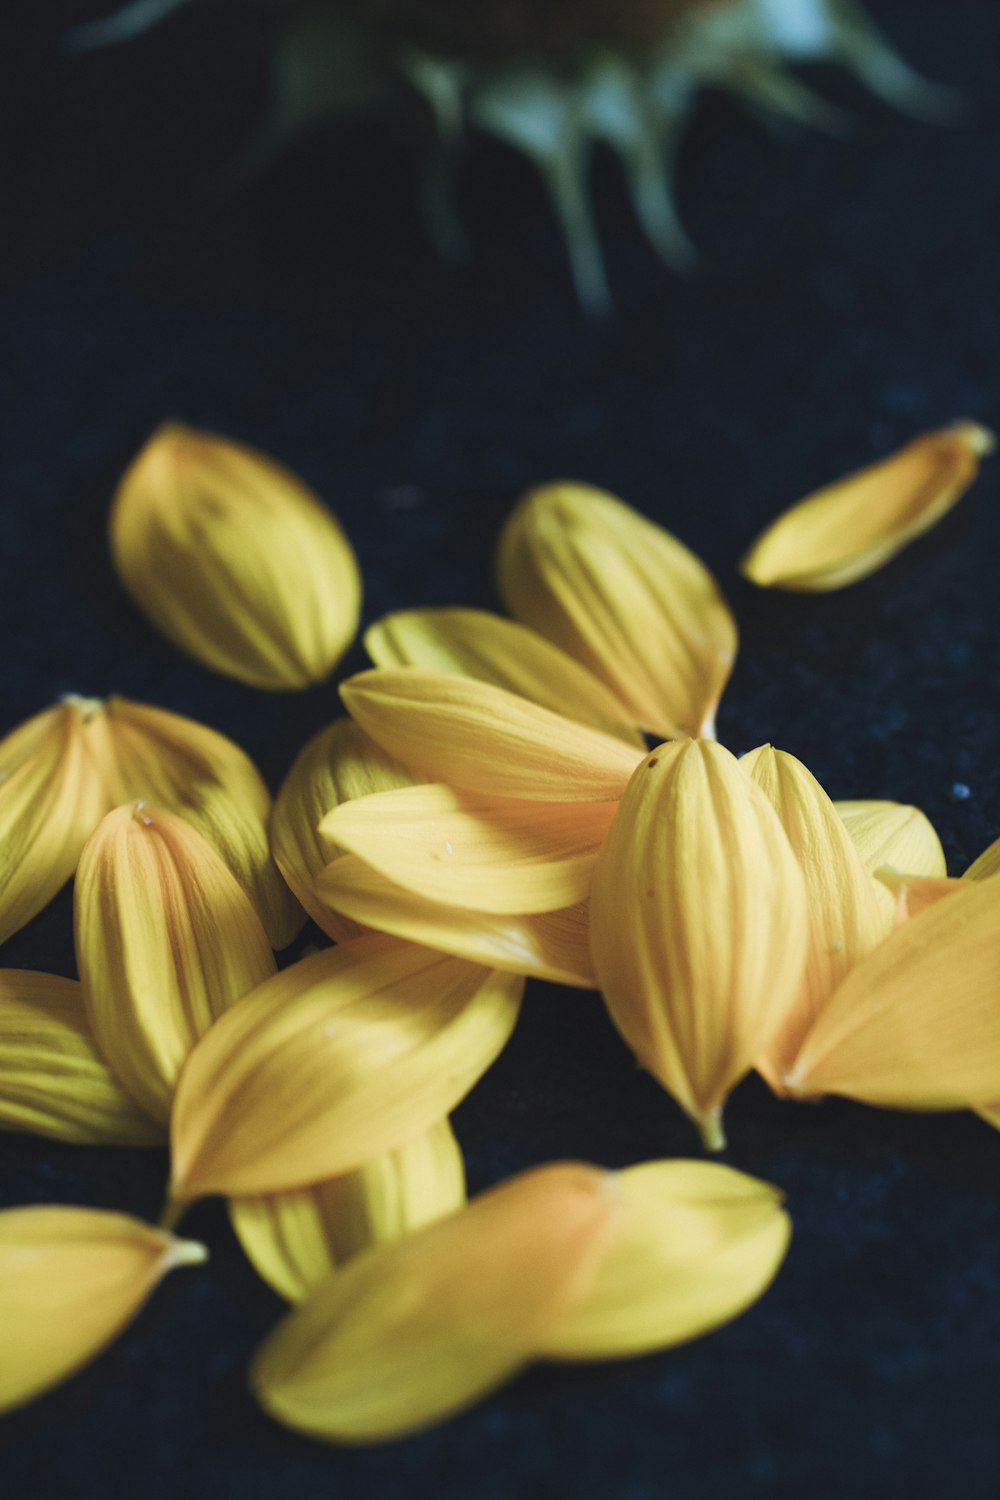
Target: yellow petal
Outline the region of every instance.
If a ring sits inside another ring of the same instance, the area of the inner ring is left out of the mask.
[[[898,926],[915,916],[932,904],[963,889],[963,879],[946,877],[905,875],[894,869],[886,867],[876,872],[878,882],[889,891],[895,902],[893,926]]]
[[[624,739],[630,744],[643,744],[622,704],[602,682],[578,662],[530,628],[484,611],[454,608],[399,611],[384,617],[365,632],[364,644],[377,668],[410,667],[429,672],[455,672],[485,681],[577,721]]]
[[[99,1055],[91,1035],[79,982],[47,974],[21,970],[0,970],[0,1127],[82,1144],[109,1145],[148,1145],[162,1142],[165,1134],[127,1095]]]
[[[977,857],[964,873],[962,879],[981,880],[991,878],[1000,872],[1000,838],[993,843]]]
[[[390,881],[353,855],[337,857],[317,879],[317,893],[328,905],[366,927],[383,931],[474,962],[522,975],[583,988],[597,987],[589,948],[587,903],[548,913],[495,915],[430,901]]]
[[[805,1095],[834,1093],[889,1107],[935,1110],[961,1108],[1000,1097],[1000,902],[990,881],[967,883],[967,888],[929,907],[900,927],[850,973],[818,1020],[785,1082],[791,1091]]]
[[[203,1261],[207,1253],[201,1245],[176,1239],[133,1218],[116,1213],[66,1207],[46,1206],[9,1209],[0,1213],[0,1410],[14,1409],[61,1382],[101,1352],[134,1317],[162,1277],[175,1266]]]
[[[765,1292],[784,1258],[791,1232],[790,1220],[782,1208],[782,1195],[769,1185],[721,1165],[688,1161],[651,1161],[614,1175],[623,1211],[606,1248],[590,1290],[573,1305],[544,1348],[547,1357],[572,1360],[622,1358],[664,1348],[695,1338],[736,1317]]]
[[[274,960],[265,933],[247,897],[211,846],[182,819],[140,803],[112,811],[101,823],[82,854],[74,893],[77,960],[93,1036],[113,1071],[135,1100],[155,1119],[167,1120],[177,1074],[192,1046],[226,1008],[275,972]]]
[[[373,1159],[354,1171],[316,1185],[267,1196],[230,1199],[230,1217],[241,1244],[261,1276],[289,1301],[298,1302],[318,1287],[337,1267],[370,1246],[399,1238],[460,1208],[465,1200],[465,1174],[461,1152],[448,1122],[443,1120],[411,1140]]]
[[[517,1020],[523,981],[380,935],[370,935],[300,961],[281,972],[221,1018],[191,1054],[180,1081],[172,1121],[172,1197],[179,1202],[214,1191],[234,1195],[266,1193],[311,1183],[352,1170],[413,1137],[449,1113],[502,1050]]]
[[[315,880],[332,858],[328,840],[319,834],[318,826],[324,815],[344,802],[378,792],[413,784],[414,776],[366,736],[358,726],[347,718],[337,720],[312,738],[301,751],[277,794],[271,819],[270,834],[273,857],[286,882],[314,921],[335,941],[345,941],[361,932],[359,925],[330,908],[316,893]]]
[[[540,1351],[568,1307],[587,1287],[619,1212],[610,1175],[576,1163],[537,1169],[482,1195],[462,1211],[405,1238],[361,1254],[286,1318],[257,1354],[250,1378],[255,1395],[272,1415],[296,1429],[343,1442],[363,1442],[402,1436],[429,1426],[467,1407],[508,1378]]]
[[[711,741],[691,740],[660,746],[637,769],[598,859],[591,896],[591,946],[596,971],[614,1022],[643,1065],[660,1081],[698,1125],[709,1148],[722,1145],[720,1114],[724,1099],[778,1033],[798,995],[807,955],[808,923],[803,876],[773,807],[731,754]]]
[[[456,674],[423,672],[406,668],[395,671],[377,669],[356,675],[341,686],[341,695],[351,715],[370,737],[429,779],[496,796],[570,802],[613,800],[620,796],[639,757],[639,749],[624,745],[621,740],[568,719],[495,686]]]
[[[756,1065],[773,1087],[780,1089],[780,1080],[793,1061],[811,1025],[843,978],[885,935],[883,912],[874,884],[830,798],[804,765],[791,755],[764,745],[742,758],[741,765],[768,798],[777,813],[805,878],[809,928],[809,944],[805,971],[795,1004]]]
[[[321,822],[320,831],[338,848],[354,853],[390,880],[428,899],[487,913],[508,914],[553,911],[587,899],[597,853],[612,821],[618,803],[551,803],[501,798],[460,791],[439,783],[380,793],[339,806]]]
[[[110,515],[110,542],[116,569],[135,603],[171,641],[206,666],[257,687],[280,690],[304,688],[327,678],[356,632],[360,606],[360,577],[353,551],[332,514],[298,478],[269,457],[232,441],[173,424],[160,428],[130,465],[117,490]]]
[[[629,723],[665,737],[712,732],[716,707],[730,674],[738,645],[736,624],[714,578],[694,554],[666,532],[611,495],[582,484],[565,482],[546,485],[527,494],[508,520],[498,548],[499,591],[511,612],[592,672],[615,694]]]
[[[955,505],[978,474],[979,460],[993,449],[994,436],[973,422],[964,421],[919,437],[894,454],[820,490],[786,511],[757,539],[741,563],[741,572],[760,586],[802,591],[826,591],[840,588],[874,572],[910,542],[932,527]]]
[[[945,857],[938,835],[926,815],[916,807],[889,801],[839,801],[834,804],[867,870],[872,874],[882,867],[889,866],[907,874],[944,877],[946,871]]]

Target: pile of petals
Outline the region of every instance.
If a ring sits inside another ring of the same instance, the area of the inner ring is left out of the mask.
[[[652,1161],[615,1172],[572,1161],[539,1166],[466,1202],[463,1156],[448,1118],[508,1042],[529,976],[600,991],[624,1043],[691,1119],[709,1151],[724,1146],[723,1108],[730,1091],[754,1068],[780,1096],[813,1100],[831,1093],[906,1110],[973,1109],[1000,1125],[1000,839],[958,879],[948,878],[938,836],[919,809],[885,801],[832,802],[804,764],[767,744],[738,759],[715,740],[715,715],[737,652],[737,627],[713,576],[681,543],[610,495],[565,482],[530,492],[507,521],[498,550],[499,589],[513,619],[469,609],[405,610],[374,623],[364,641],[374,665],[341,685],[347,711],[302,748],[274,802],[245,753],[218,732],[159,707],[70,696],[0,742],[0,938],[26,925],[72,875],[77,978],[0,970],[0,1126],[80,1145],[170,1145],[162,1227],[105,1211],[43,1205],[0,1212],[0,1411],[27,1403],[94,1357],[128,1322],[168,1270],[204,1260],[207,1250],[172,1233],[192,1201],[224,1195],[239,1240],[262,1277],[295,1307],[259,1350],[249,1378],[261,1405],[281,1422],[324,1439],[359,1443],[414,1433],[468,1406],[533,1361],[617,1359],[691,1340],[737,1315],[764,1292],[782,1262],[791,1229],[778,1190],[711,1161]],[[124,588],[166,636],[204,665],[260,689],[291,690],[329,679],[359,625],[361,576],[347,540],[329,511],[292,473],[245,447],[174,425],[157,432],[126,473],[110,510],[110,545]],[[992,440],[966,421],[937,432],[792,507],[757,540],[741,566],[758,586],[833,590],[873,572],[958,502]],[[309,916],[335,945],[276,966]]]

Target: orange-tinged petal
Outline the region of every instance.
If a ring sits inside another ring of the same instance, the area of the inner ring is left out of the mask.
[[[138,1220],[117,1213],[67,1207],[43,1206],[8,1209],[0,1213],[0,1327],[0,1412],[16,1408],[61,1382],[101,1352],[131,1321],[163,1276],[176,1266],[201,1262],[208,1256],[202,1245],[177,1239]]]
[[[374,740],[430,780],[446,782],[473,791],[507,797],[570,802],[613,800],[620,796],[641,752],[612,736],[573,721],[494,685],[450,673],[430,673],[405,668],[394,671],[377,669],[356,675],[341,686],[341,695],[351,715]]]
[[[101,1057],[92,1038],[79,982],[53,975],[23,970],[0,970],[0,1126],[73,1143],[104,1145],[148,1145],[162,1142],[166,1134],[136,1104],[122,1088]]]
[[[805,766],[797,758],[767,745],[742,757],[741,765],[768,798],[779,817],[805,878],[809,927],[809,945],[805,970],[796,1002],[756,1064],[772,1087],[780,1090],[780,1080],[793,1061],[814,1020],[846,974],[885,934],[883,911],[876,888],[831,800]]]
[[[926,815],[914,806],[888,801],[856,801],[839,801],[834,804],[867,870],[874,875],[879,868],[889,866],[907,874],[944,877],[946,871],[945,857],[938,835]]]
[[[1000,839],[997,839],[984,850],[972,863],[963,874],[963,879],[980,880],[991,878],[1000,872]]]
[[[402,611],[385,616],[368,629],[363,642],[377,668],[411,667],[430,672],[455,672],[488,682],[565,716],[642,746],[628,713],[610,689],[582,665],[529,627],[484,611],[456,607]]]
[[[542,1350],[568,1308],[587,1288],[620,1212],[612,1175],[580,1164],[561,1164],[531,1171],[482,1195],[465,1209],[407,1237],[358,1256],[287,1317],[257,1353],[250,1380],[257,1397],[272,1415],[296,1429],[345,1443],[395,1438],[427,1427],[467,1407],[515,1373]]]
[[[191,1054],[179,1083],[171,1127],[173,1199],[180,1202],[208,1193],[260,1194],[301,1186],[350,1171],[416,1135],[450,1112],[502,1050],[517,1020],[523,981],[375,933],[300,961],[274,977],[220,1019]]]
[[[850,973],[817,1021],[785,1081],[790,1091],[805,1095],[834,1093],[889,1107],[935,1110],[956,1109],[1000,1097],[1000,902],[990,881],[966,883],[967,888],[930,906],[901,926]]]
[[[729,677],[739,641],[735,622],[712,574],[678,540],[608,493],[578,483],[560,482],[541,487],[527,494],[507,521],[499,546],[498,573],[501,594],[510,611],[592,672],[615,694],[629,722],[665,737],[712,732],[716,706]]]
[[[876,878],[890,893],[895,903],[893,925],[897,926],[907,921],[938,901],[963,889],[963,880],[945,876],[916,876],[903,874],[889,866],[876,871]]]
[[[980,459],[995,447],[993,435],[973,422],[963,421],[919,437],[894,454],[812,494],[781,515],[755,542],[740,564],[742,573],[758,585],[800,591],[826,591],[840,588],[874,572],[910,542],[931,528],[955,505],[978,474]]]
[[[114,562],[122,582],[136,604],[171,641],[206,666],[254,686],[274,690],[301,689],[327,678],[356,632],[360,609],[361,581],[353,551],[333,515],[297,477],[270,458],[241,444],[172,423],[159,429],[135,459],[120,482],[111,510],[109,535]]]
[[[132,1097],[155,1119],[167,1121],[178,1071],[192,1046],[224,1010],[275,972],[274,959],[263,928],[242,889],[210,845],[182,819],[140,803],[115,810],[104,819],[83,851],[76,880],[74,909],[77,957],[91,1029],[101,1052]]]
[[[350,1173],[312,1186],[271,1195],[230,1199],[229,1209],[233,1226],[247,1254],[263,1278],[289,1301],[298,1302],[318,1287],[336,1268],[370,1246],[399,1238],[460,1208],[465,1200],[465,1172],[461,1153],[448,1121],[441,1121],[426,1131]]]
[[[635,773],[598,859],[591,896],[591,944],[594,964],[612,1019],[639,1059],[697,1123],[709,1148],[722,1145],[721,1106],[732,1087],[746,1074],[783,1025],[800,989],[809,937],[804,878],[771,802],[728,751],[710,741],[690,740],[661,746],[646,758]]]
[[[440,783],[383,792],[339,806],[322,821],[319,829],[337,848],[354,853],[390,880],[430,900],[489,913],[508,914],[555,911],[587,898],[596,857],[616,810],[617,802],[550,803],[494,797],[458,790]]]

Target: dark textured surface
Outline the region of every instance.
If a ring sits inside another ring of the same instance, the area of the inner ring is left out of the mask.
[[[505,513],[524,485],[564,474],[607,485],[673,529],[714,567],[740,616],[743,650],[720,716],[720,737],[736,751],[767,739],[802,756],[834,795],[913,799],[935,820],[955,872],[1000,832],[997,718],[1000,528],[996,463],[956,514],[882,573],[843,593],[815,598],[758,594],[735,579],[734,562],[763,521],[804,491],[957,414],[995,423],[1000,402],[1000,125],[996,106],[1000,16],[992,0],[881,0],[873,7],[915,65],[970,92],[968,123],[938,130],[891,115],[834,72],[816,80],[856,115],[851,137],[771,136],[720,97],[703,102],[681,163],[681,202],[706,263],[692,281],[670,280],[637,239],[612,164],[599,160],[594,177],[621,316],[608,330],[587,326],[576,311],[542,199],[527,169],[485,144],[471,158],[463,195],[476,255],[463,271],[440,268],[422,241],[409,185],[404,123],[325,130],[239,197],[225,189],[225,170],[262,88],[254,33],[234,37],[234,8],[218,4],[182,16],[130,52],[78,60],[52,55],[53,17],[25,19],[22,51],[5,45],[9,228],[0,431],[4,729],[68,691],[124,693],[203,718],[244,744],[276,784],[304,738],[336,712],[334,689],[271,698],[200,671],[154,635],[118,591],[104,548],[103,520],[114,479],[154,425],[174,415],[271,450],[312,482],[343,519],[365,567],[368,617],[408,603],[491,603],[491,549]],[[566,1495],[622,1497],[996,1495],[1000,1462],[1000,1138],[972,1117],[905,1117],[834,1102],[812,1109],[779,1104],[753,1079],[732,1098],[729,1160],[786,1189],[796,1237],[775,1288],[741,1321],[688,1348],[622,1365],[537,1370],[443,1430],[377,1451],[334,1451],[284,1432],[257,1411],[243,1387],[247,1358],[280,1310],[241,1257],[216,1204],[196,1210],[185,1227],[211,1243],[212,1263],[169,1279],[132,1329],[93,1368],[0,1426],[4,1494],[354,1497]],[[633,1066],[595,997],[536,987],[512,1045],[455,1118],[473,1189],[548,1157],[580,1156],[612,1165],[695,1150],[691,1133],[671,1102]],[[0,1202],[80,1202],[157,1215],[166,1163],[158,1153],[87,1151],[0,1137]],[[71,971],[67,894],[5,948],[4,964]],[[77,19],[97,9],[79,2],[47,9]]]

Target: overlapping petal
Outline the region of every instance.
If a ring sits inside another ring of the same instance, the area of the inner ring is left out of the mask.
[[[881,800],[837,801],[834,805],[846,828],[866,869],[873,875],[880,868],[888,866],[907,874],[944,877],[946,870],[945,856],[939,837],[926,815],[914,806]]]

